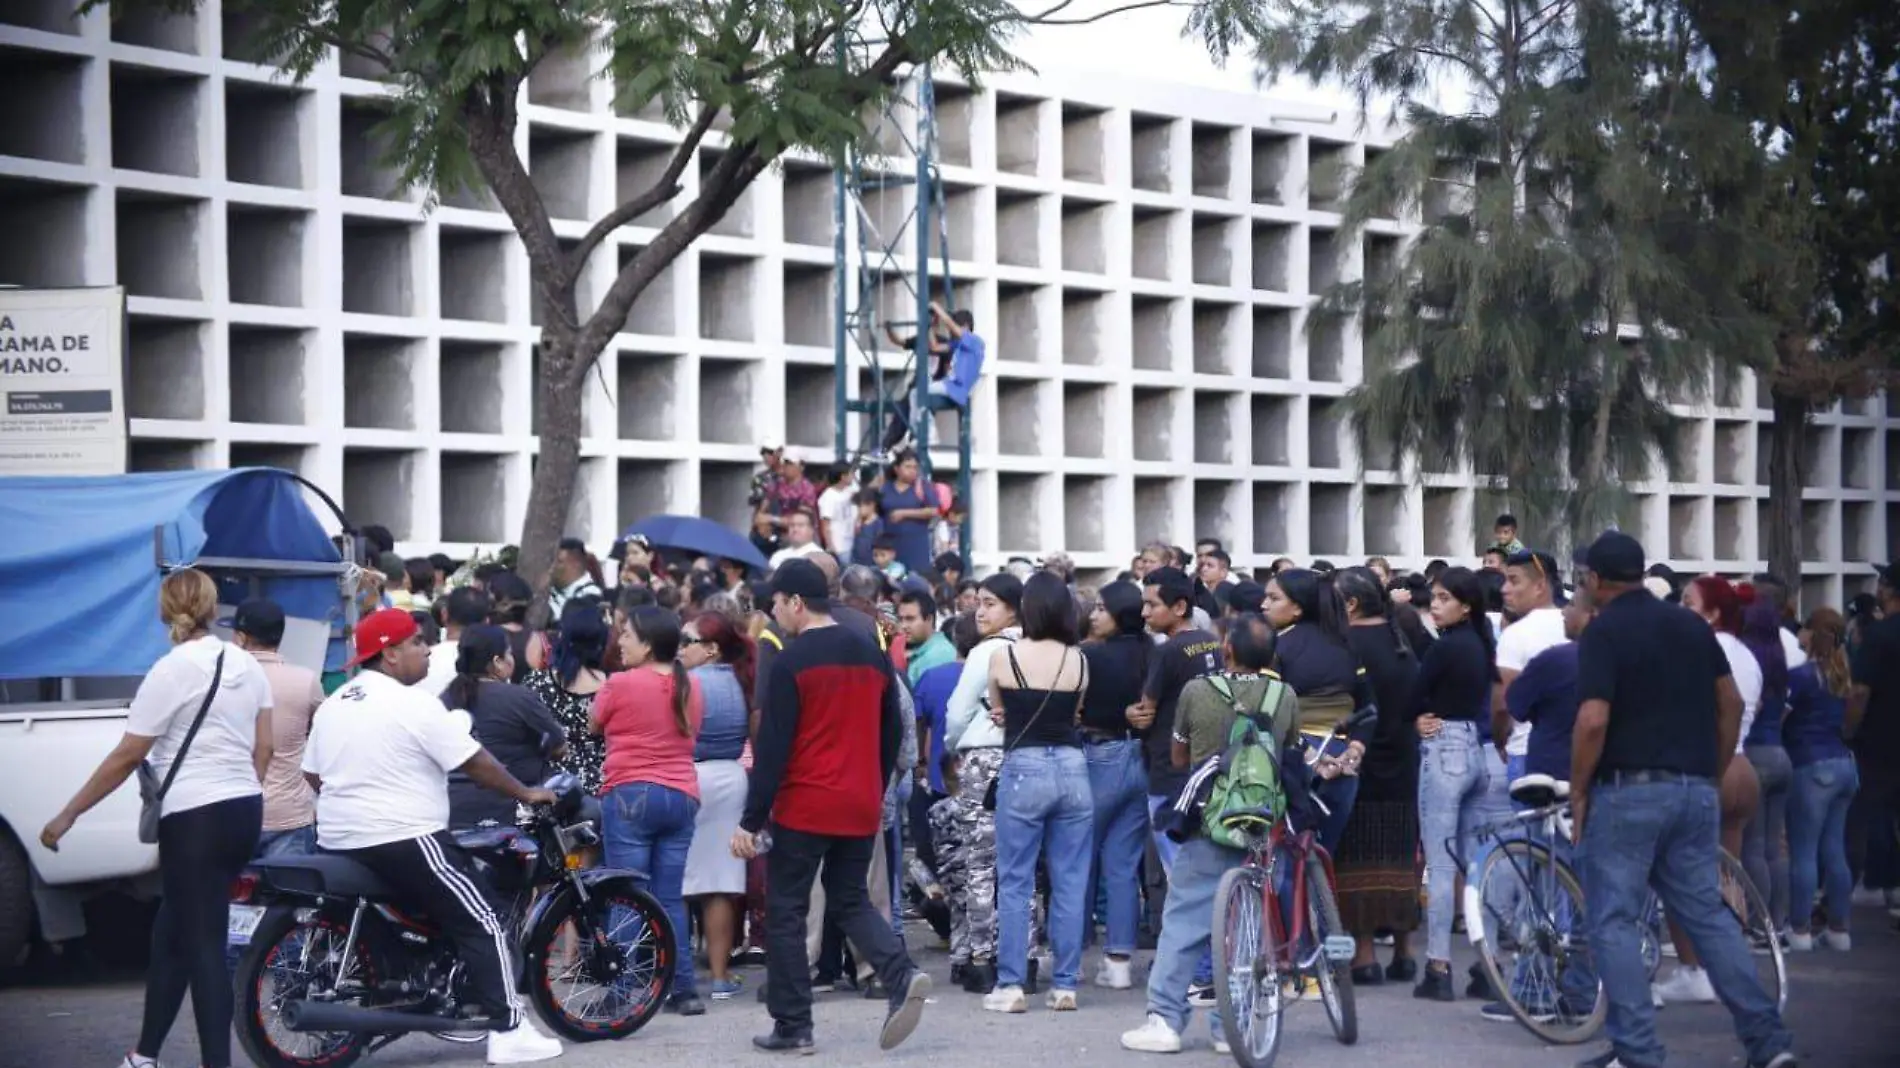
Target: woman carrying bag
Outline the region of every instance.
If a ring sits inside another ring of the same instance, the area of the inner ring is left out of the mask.
[[[120,1068],[149,1068],[155,1060],[189,989],[204,1068],[229,1068],[233,990],[225,959],[229,886],[253,855],[261,832],[263,805],[261,779],[272,754],[271,693],[263,671],[249,653],[210,634],[217,607],[216,585],[204,573],[186,568],[168,575],[160,585],[159,608],[174,647],[147,672],[128,711],[126,733],[72,800],[42,831],[41,844],[53,851],[78,818],[107,797],[139,769],[147,810],[141,821],[141,838],[158,844],[162,900],[155,922],[140,1038]]]

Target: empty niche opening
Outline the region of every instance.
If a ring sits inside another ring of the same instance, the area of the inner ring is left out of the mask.
[[[1132,214],[1131,243],[1131,271],[1134,277],[1162,281],[1172,280],[1172,230],[1179,213],[1167,210],[1136,206]]]
[[[1136,541],[1139,544],[1158,539],[1171,542],[1175,523],[1172,480],[1159,477],[1137,477],[1134,481]]]
[[[1193,305],[1192,339],[1193,345],[1193,365],[1195,373],[1213,375],[1230,375],[1234,373],[1234,327],[1236,306],[1232,304],[1196,301]]]
[[[1343,556],[1350,552],[1350,535],[1351,513],[1350,486],[1341,484],[1313,483],[1309,489],[1309,549],[1317,556]]]
[[[1369,486],[1365,487],[1363,495],[1362,524],[1363,551],[1369,554],[1393,556],[1404,552],[1403,533],[1405,513],[1403,490],[1395,486]]]
[[[1342,465],[1341,441],[1343,430],[1338,401],[1328,398],[1313,397],[1308,399],[1308,467],[1320,469],[1339,469]]]
[[[0,154],[76,165],[85,163],[85,123],[81,117],[85,61],[74,56],[13,49],[0,49],[0,97],[7,101],[8,118],[0,124]],[[59,0],[54,6],[73,7],[68,0]]]
[[[1106,434],[1108,423],[1108,388],[1101,384],[1081,382],[1064,382],[1063,387],[1063,427],[1064,441],[1063,456],[1071,458],[1101,459],[1106,457]]]
[[[1294,313],[1291,309],[1256,306],[1253,310],[1252,371],[1255,378],[1284,379],[1291,378],[1291,361]]]
[[[1105,527],[1107,478],[1092,476],[1067,476],[1063,482],[1064,506],[1064,539],[1068,552],[1096,552],[1106,549]]]
[[[303,170],[301,116],[306,95],[300,92],[227,78],[224,83],[225,115],[226,176],[233,182],[284,188],[304,188]]]
[[[1251,199],[1255,204],[1280,206],[1288,203],[1286,184],[1291,168],[1294,139],[1289,136],[1257,131],[1252,134],[1252,183]]]
[[[205,322],[129,315],[127,323],[127,411],[132,418],[195,420],[205,419],[206,367],[206,326]]]
[[[1350,144],[1314,139],[1309,141],[1308,183],[1309,187],[1309,207],[1319,210],[1337,211],[1342,210],[1352,179],[1351,148]]]
[[[1886,477],[1886,490],[1900,490],[1900,430],[1888,430],[1885,435],[1886,461],[1885,465]],[[1900,536],[1900,531],[1895,531],[1896,536]]]
[[[343,308],[345,312],[391,316],[409,316],[414,309],[412,238],[414,231],[409,224],[347,215],[343,221]]]
[[[972,138],[977,97],[969,88],[937,81],[934,85],[934,118],[936,129],[938,160],[945,164],[961,167],[972,167]]]
[[[1739,498],[1717,498],[1714,502],[1713,526],[1714,530],[1714,559],[1732,561],[1744,559],[1744,541],[1748,500]]]
[[[816,448],[834,444],[836,411],[835,370],[832,364],[810,365],[787,363],[784,368],[784,422],[788,444]]]
[[[1874,515],[1873,506],[1866,502],[1843,502],[1841,506],[1841,561],[1849,563],[1874,560],[1875,548],[1872,527]]]
[[[387,200],[401,199],[401,174],[389,161],[394,144],[384,124],[390,118],[386,108],[371,100],[346,96],[340,100],[339,127],[340,188],[344,195]]]
[[[1289,224],[1255,222],[1251,227],[1252,245],[1252,270],[1251,285],[1254,290],[1285,293],[1291,292],[1291,269],[1294,228]]]
[[[1220,216],[1195,215],[1191,236],[1192,280],[1195,284],[1226,287],[1233,285],[1234,277],[1233,220]]]
[[[700,256],[700,328],[702,337],[733,341],[752,341],[756,335],[753,320],[756,260],[747,257],[725,256],[703,252]]]
[[[1106,273],[1106,208],[1098,202],[1065,197],[1062,203],[1062,266],[1063,270],[1099,274]]]
[[[338,74],[343,77],[371,81],[394,81],[388,66],[379,59],[353,51],[339,50],[337,54]],[[388,27],[373,30],[368,36],[369,42],[381,49],[388,49],[393,44]]]
[[[1756,457],[1755,480],[1759,485],[1770,485],[1770,461],[1773,450],[1773,439],[1772,424],[1751,424],[1755,427],[1756,447]]]
[[[303,211],[230,206],[226,214],[227,240],[228,296],[233,303],[287,307],[303,306],[303,250],[307,215]]]
[[[1293,485],[1285,482],[1255,482],[1252,486],[1254,521],[1252,552],[1260,556],[1284,554],[1291,550],[1290,521],[1293,499]]]
[[[128,469],[133,472],[181,471],[198,469],[208,461],[210,443],[201,441],[149,438],[132,438],[128,446]]]
[[[658,186],[676,150],[674,145],[642,138],[622,137],[616,142],[616,199],[620,204],[631,201]],[[632,219],[632,225],[659,227],[671,220],[676,213],[680,195]]]
[[[1257,466],[1287,467],[1291,465],[1291,436],[1294,399],[1288,396],[1257,394],[1251,398],[1252,432],[1253,443],[1252,463]]]
[[[996,254],[998,263],[1011,266],[1040,267],[1042,262],[1040,211],[1042,198],[1035,194],[998,189],[996,196]]]
[[[618,461],[618,524],[622,529],[647,517],[671,512],[673,463],[656,460],[622,459]]]
[[[1232,462],[1233,416],[1235,395],[1227,393],[1196,393],[1193,406],[1194,462],[1202,464],[1227,464]]]
[[[303,330],[232,323],[228,335],[228,372],[231,420],[235,423],[298,425],[306,423],[306,359],[314,334]]]
[[[1136,295],[1132,300],[1131,330],[1132,362],[1137,370],[1170,371],[1174,365],[1174,321],[1176,302],[1165,298]]]
[[[1382,219],[1396,219],[1398,215],[1397,204],[1394,197],[1380,197],[1371,207],[1371,216]],[[1391,150],[1368,147],[1363,150],[1364,165],[1353,180],[1357,181]],[[1550,205],[1547,185],[1543,196],[1539,197],[1546,206]]]
[[[1062,109],[1063,177],[1068,180],[1101,184],[1105,179],[1105,143],[1106,111],[1077,105],[1064,105]]]
[[[159,196],[121,189],[117,201],[117,251],[118,279],[130,295],[187,300],[202,299],[199,258],[201,201]]]
[[[677,327],[675,278],[679,260],[675,260],[660,271],[646,287],[630,308],[624,330],[634,333],[652,335],[672,335]],[[622,246],[618,249],[616,272],[623,272],[642,253],[646,252],[646,246]],[[701,299],[703,304],[705,296],[702,290]]]
[[[112,146],[112,165],[116,168],[189,177],[199,176],[199,98],[204,79],[194,76],[162,73],[151,69],[115,63],[110,68],[110,99]]]
[[[1668,480],[1673,483],[1692,484],[1700,482],[1701,456],[1701,421],[1697,419],[1676,419],[1671,424],[1665,455]]]
[[[681,398],[679,385],[682,357],[676,355],[622,352],[618,362],[617,402],[618,437],[625,440],[671,441],[680,431],[677,409]]]
[[[808,165],[786,161],[782,181],[784,239],[787,243],[818,247],[831,247],[834,236],[835,180],[833,172]]]
[[[1241,484],[1227,480],[1199,479],[1192,483],[1192,499],[1194,519],[1194,537],[1198,540],[1208,538],[1217,539],[1230,546],[1235,544],[1234,527]]]
[[[1841,487],[1847,489],[1873,489],[1871,469],[1872,464],[1873,434],[1871,430],[1855,428],[1843,428],[1840,432],[1841,441],[1839,470]]]
[[[997,170],[1031,177],[1038,173],[1042,143],[1041,124],[1042,100],[998,92],[995,97]]]
[[[752,237],[755,233],[756,200],[755,185],[748,185],[726,211],[713,223],[707,232],[717,235],[739,237]],[[721,152],[701,150],[698,161],[699,172],[702,189],[709,184],[714,171],[725,156]]]
[[[1472,498],[1464,491],[1456,489],[1429,488],[1423,491],[1424,532],[1424,551],[1429,558],[1445,558],[1461,556],[1470,552],[1471,533],[1474,529],[1472,518]]]
[[[313,447],[286,443],[232,441],[229,446],[229,465],[230,469],[253,468],[270,468],[303,475]]]
[[[358,524],[383,524],[398,541],[409,539],[414,534],[413,518],[415,454],[410,451],[345,447],[343,455],[343,504],[345,512]]]
[[[590,209],[591,191],[593,134],[532,125],[529,136],[529,175],[550,216],[560,219],[590,220],[593,216]]]
[[[8,236],[0,245],[0,284],[51,287],[85,285],[84,258],[71,252],[85,245],[87,204],[91,191],[84,187],[0,178],[0,232]]]
[[[1747,485],[1747,453],[1751,424],[1744,422],[1718,422],[1715,426],[1713,476],[1716,483],[1726,485]]]
[[[417,342],[411,339],[362,334],[345,334],[343,341],[344,365],[344,423],[345,427],[408,430],[416,429],[414,411],[414,383]]]
[[[528,81],[528,97],[530,104],[583,112],[591,110],[591,84],[595,75],[592,41],[559,49],[544,56],[531,72]]]
[[[1002,472],[997,475],[999,520],[998,527],[1000,546],[1003,550],[1037,551],[1043,549],[1041,505],[1041,484],[1044,476],[1031,473]]]
[[[1070,365],[1099,366],[1104,365],[1106,298],[1103,293],[1094,290],[1064,289],[1062,293],[1063,325],[1063,362]]]
[[[1341,251],[1336,230],[1319,228],[1309,230],[1309,293],[1323,294],[1339,282],[1341,277]]]
[[[1714,398],[1717,407],[1728,409],[1739,409],[1743,407],[1747,375],[1746,371],[1725,361],[1717,361],[1714,366]]]
[[[10,25],[46,32],[78,36],[80,32],[77,16],[77,6],[69,0],[9,0],[0,6],[0,24]]]
[[[495,434],[503,433],[502,399],[508,394],[504,380],[504,351],[501,345],[444,339],[440,344],[438,376],[440,429],[446,433]]]
[[[976,259],[975,237],[979,192],[975,186],[945,182],[941,209],[933,205],[930,209],[933,217],[940,209],[943,217],[929,219],[931,253],[933,257],[967,261]]]
[[[1041,454],[1040,381],[1031,379],[1000,378],[996,379],[997,417],[1000,452],[1011,455],[1034,456]]]
[[[752,411],[754,365],[748,361],[703,359],[699,367],[699,406],[700,440],[707,442],[737,444],[753,443],[759,440]]]
[[[1234,128],[1193,123],[1192,130],[1191,186],[1193,195],[1227,200],[1231,195],[1232,177],[1232,145],[1235,133]]]
[[[1037,363],[1042,357],[1042,326],[1039,305],[1039,287],[999,281],[997,285],[998,320],[994,329],[995,351],[1012,360]]]
[[[1164,462],[1173,459],[1172,446],[1176,392],[1170,389],[1137,387],[1133,391],[1133,454],[1135,461]]]
[[[1669,500],[1669,551],[1671,558],[1677,561],[1699,561],[1707,558],[1708,548],[1704,541],[1702,520],[1707,501],[1702,497],[1672,496]]]
[[[1401,241],[1397,236],[1382,234],[1366,234],[1363,241],[1363,277],[1370,286],[1385,286],[1393,280],[1398,269],[1401,246]]]
[[[753,464],[703,460],[700,465],[700,499],[699,514],[733,530],[750,530],[752,517],[749,502],[751,480],[754,469]]]
[[[199,53],[199,33],[196,13],[169,11],[160,6],[132,4],[114,12],[110,22],[110,39],[116,43],[194,55]]]
[[[1170,117],[1136,113],[1131,116],[1131,182],[1136,189],[1160,193],[1173,192],[1172,159],[1174,122]]]
[[[832,268],[787,261],[783,273],[783,333],[786,344],[816,347],[830,346],[833,342],[834,285]]]
[[[1335,383],[1344,382],[1344,320],[1338,315],[1323,313],[1317,309],[1309,313],[1308,344],[1308,380]]]
[[[235,3],[221,4],[221,51],[223,58],[234,61],[267,66],[276,66],[283,60],[285,52],[272,53],[262,32],[264,28],[262,16],[257,12]]]
[[[1832,558],[1834,547],[1833,512],[1834,502],[1822,501],[1804,501],[1801,505],[1801,522],[1803,546],[1803,560],[1807,562],[1825,562]]]
[[[1840,454],[1836,436],[1839,432],[1836,428],[1810,425],[1806,430],[1803,445],[1806,455],[1805,471],[1806,475],[1805,488],[1835,488],[1841,485]]]
[[[445,226],[439,229],[439,315],[444,319],[501,322],[506,320],[507,257],[511,235],[493,231]]]
[[[479,544],[496,544],[506,540],[506,458],[498,454],[444,452],[440,456],[440,534],[443,541]]]

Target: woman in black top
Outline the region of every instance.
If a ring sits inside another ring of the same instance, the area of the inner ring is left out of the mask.
[[[1449,970],[1453,918],[1457,913],[1456,884],[1458,865],[1446,842],[1457,838],[1460,856],[1472,857],[1472,832],[1480,821],[1489,779],[1480,724],[1488,722],[1495,669],[1495,643],[1485,611],[1487,592],[1483,578],[1467,568],[1451,568],[1442,573],[1433,586],[1431,612],[1440,636],[1421,663],[1410,712],[1422,741],[1418,801],[1428,880],[1428,969],[1413,993],[1421,999],[1451,1001],[1456,997]]]
[[[508,682],[515,665],[507,632],[497,625],[479,625],[467,628],[458,641],[456,675],[441,696],[448,709],[464,711],[470,718],[471,734],[521,782],[541,783],[552,770],[551,762],[566,753],[566,733],[541,700],[523,687]],[[517,804],[511,799],[481,787],[458,772],[449,779],[450,825],[459,829],[486,823],[513,826]]]
[[[1375,702],[1374,692],[1350,643],[1347,612],[1332,575],[1296,568],[1281,572],[1266,585],[1265,616],[1277,630],[1275,671],[1299,697],[1300,732],[1308,747],[1310,766],[1320,780],[1313,793],[1328,811],[1318,829],[1318,841],[1330,850],[1336,847],[1353,808],[1360,787],[1359,770],[1376,725],[1372,720],[1362,724],[1342,741],[1334,731],[1350,714]]]
[[[1064,581],[1041,571],[1024,583],[1020,617],[1024,637],[990,659],[991,720],[1003,728],[1005,754],[996,789],[998,934],[997,987],[984,997],[984,1009],[1011,1014],[1028,1011],[1023,985],[1027,972],[1031,917],[1038,862],[1046,845],[1050,886],[1047,928],[1055,962],[1048,1007],[1061,1012],[1075,1010],[1087,909],[1089,856],[1093,841],[1093,810],[1088,773],[1077,728],[1088,680],[1086,662],[1079,651],[1075,605]]]
[[[1101,879],[1106,900],[1104,959],[1094,985],[1123,990],[1132,985],[1130,959],[1137,946],[1140,901],[1140,870],[1150,826],[1147,802],[1148,781],[1140,733],[1127,723],[1126,708],[1139,703],[1154,644],[1144,629],[1141,588],[1130,582],[1112,582],[1102,588],[1090,614],[1091,640],[1082,647],[1090,683],[1083,699],[1082,738],[1094,813],[1093,874]]]
[[[1350,642],[1376,694],[1380,714],[1361,766],[1359,792],[1335,854],[1335,881],[1343,922],[1356,940],[1352,977],[1358,986],[1416,979],[1417,964],[1410,955],[1407,937],[1419,924],[1419,880],[1416,868],[1419,835],[1417,797],[1418,740],[1409,714],[1419,662],[1408,636],[1400,630],[1386,591],[1369,568],[1350,568],[1338,574],[1335,583],[1347,605]],[[1382,972],[1374,954],[1374,936],[1381,929],[1394,933],[1395,949],[1391,966]]]

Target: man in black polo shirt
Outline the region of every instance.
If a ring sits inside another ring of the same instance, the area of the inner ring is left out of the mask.
[[[1852,662],[1852,682],[1845,731],[1856,756],[1861,786],[1849,809],[1847,835],[1850,867],[1867,889],[1882,892],[1885,908],[1900,917],[1900,846],[1896,846],[1893,829],[1900,814],[1900,562],[1877,568],[1877,598],[1885,616],[1869,626]]]
[[[1570,776],[1580,872],[1590,927],[1590,946],[1608,1001],[1607,1031],[1612,1048],[1578,1068],[1662,1068],[1665,1052],[1655,1030],[1648,971],[1642,956],[1642,919],[1649,889],[1654,886],[1672,920],[1687,934],[1722,1002],[1729,1008],[1752,1068],[1796,1068],[1791,1035],[1759,980],[1749,947],[1719,894],[1719,780],[1738,743],[1742,700],[1712,630],[1689,610],[1659,601],[1643,588],[1644,552],[1628,534],[1610,530],[1579,554],[1580,589],[1599,614],[1578,640],[1578,711],[1573,738]]]

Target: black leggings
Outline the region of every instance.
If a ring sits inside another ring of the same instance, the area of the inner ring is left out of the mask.
[[[263,809],[261,794],[222,801],[165,816],[159,823],[159,863],[163,898],[155,921],[142,1025],[136,1053],[155,1060],[190,990],[202,1062],[206,1068],[229,1068],[234,989],[226,957],[230,885],[253,855],[260,835]]]

